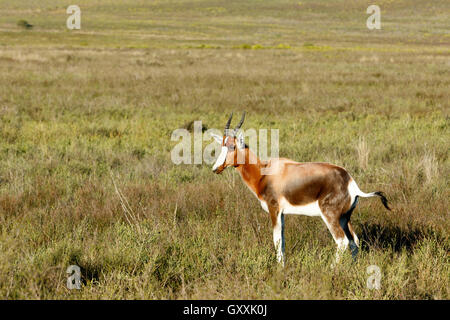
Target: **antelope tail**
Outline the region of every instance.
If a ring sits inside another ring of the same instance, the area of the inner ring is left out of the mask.
[[[387,210],[391,211],[391,209],[388,205],[388,201],[384,193],[380,191],[375,192],[367,193],[362,192],[354,181],[352,181],[349,187],[350,194],[354,197],[358,196],[367,198],[368,197],[372,197],[376,196],[380,197],[380,199],[382,203]]]

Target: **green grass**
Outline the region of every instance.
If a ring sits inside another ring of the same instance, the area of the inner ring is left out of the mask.
[[[0,0],[0,44],[0,297],[7,299],[143,299],[236,299],[449,299],[449,291],[449,132],[449,66],[450,62],[448,5],[447,1],[380,1],[383,30],[369,31],[365,26],[367,2],[329,1],[158,1],[77,1],[82,11],[82,30],[66,31],[66,3],[54,0],[13,2]],[[330,267],[335,251],[333,240],[320,218],[286,216],[286,266],[282,271],[276,264],[269,218],[232,168],[217,177],[208,165],[174,165],[170,159],[172,131],[198,119],[208,128],[223,128],[229,112],[248,111],[244,128],[278,128],[280,132],[280,155],[299,161],[327,161],[346,167],[364,191],[384,190],[395,211],[387,212],[377,200],[363,199],[351,218],[362,245],[358,261],[352,265],[349,253],[336,270]],[[82,268],[83,286],[80,291],[66,289],[66,268],[73,263]],[[382,270],[381,290],[367,290],[367,266],[378,265]],[[16,23],[24,19],[34,27],[26,30]],[[125,211],[113,183],[128,203]]]

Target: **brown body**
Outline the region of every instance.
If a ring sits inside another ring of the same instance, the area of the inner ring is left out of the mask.
[[[247,147],[242,151],[246,153],[246,163],[235,166],[245,183],[259,199],[267,203],[273,226],[276,225],[278,215],[283,208],[280,204],[280,199],[284,198],[293,206],[304,206],[318,201],[318,205],[334,238],[338,239],[344,237],[344,230],[340,227],[339,220],[351,207],[351,196],[348,190],[349,182],[353,179],[344,168],[327,163],[301,163],[282,158],[263,162],[258,159]],[[260,174],[262,168],[269,169],[269,174],[264,175]]]

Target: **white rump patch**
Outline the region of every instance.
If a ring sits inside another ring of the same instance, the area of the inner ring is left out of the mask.
[[[319,216],[323,213],[322,212],[319,206],[318,201],[312,202],[308,204],[304,205],[291,205],[288,200],[283,197],[280,201],[280,205],[283,210],[284,215],[285,214],[294,214],[310,216]]]
[[[352,179],[349,184],[348,187],[348,191],[351,197],[351,202],[349,203],[353,204],[354,201],[356,196],[365,197],[371,197],[376,196],[376,194],[372,192],[373,193],[365,193],[361,191],[355,181]]]

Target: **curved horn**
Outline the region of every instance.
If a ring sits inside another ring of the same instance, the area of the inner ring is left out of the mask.
[[[240,129],[244,121],[246,112],[244,111],[241,119],[239,123],[234,130],[236,132]]]
[[[233,115],[233,111],[230,115],[230,116],[225,126],[224,133],[225,136],[227,134],[227,130],[229,129]]]

